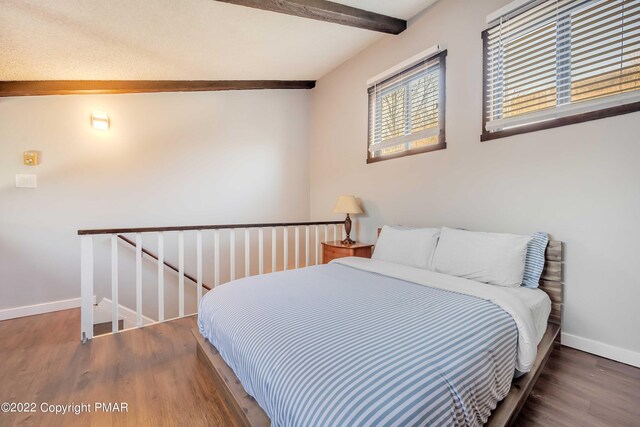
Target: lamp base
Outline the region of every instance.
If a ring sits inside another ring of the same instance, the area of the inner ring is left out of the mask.
[[[344,245],[352,245],[356,243],[355,241],[350,238],[350,234],[352,223],[352,222],[348,213],[346,215],[344,226],[345,228],[346,238],[340,242]]]
[[[357,242],[353,240],[349,237],[348,237],[340,242],[344,245],[352,245],[356,243]]]

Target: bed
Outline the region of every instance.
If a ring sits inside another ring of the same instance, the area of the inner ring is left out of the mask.
[[[508,289],[417,268],[363,258],[343,258],[324,265],[241,279],[207,294],[201,302],[197,332],[198,354],[219,385],[239,425],[310,426],[373,425],[508,425],[513,422],[544,365],[560,329],[562,245],[553,241],[547,247],[545,269],[539,289]]]

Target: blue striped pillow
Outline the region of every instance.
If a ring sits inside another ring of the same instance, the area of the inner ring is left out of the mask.
[[[527,251],[522,286],[529,288],[538,288],[541,275],[544,267],[545,259],[545,252],[548,241],[548,237],[547,233],[541,232],[536,232],[533,236],[527,247]]]

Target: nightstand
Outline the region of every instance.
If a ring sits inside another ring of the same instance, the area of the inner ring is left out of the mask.
[[[325,264],[334,259],[345,257],[354,256],[367,258],[371,258],[373,245],[371,244],[357,243],[350,245],[343,244],[339,241],[331,241],[327,242],[322,242],[323,250],[323,263]]]

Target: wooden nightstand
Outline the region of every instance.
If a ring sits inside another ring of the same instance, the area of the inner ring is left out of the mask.
[[[354,256],[367,258],[371,257],[373,245],[372,244],[356,243],[352,245],[345,245],[338,241],[331,241],[327,242],[322,242],[323,250],[323,263],[325,264],[334,259],[345,257]]]

